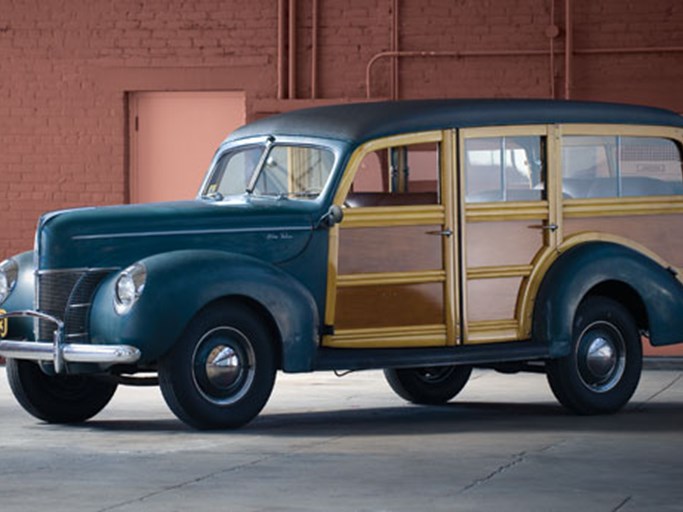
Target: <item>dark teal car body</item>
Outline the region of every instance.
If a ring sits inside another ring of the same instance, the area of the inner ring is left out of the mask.
[[[323,336],[334,333],[335,326],[324,323],[328,296],[331,229],[341,221],[341,207],[334,202],[353,153],[366,142],[402,134],[479,127],[565,123],[652,125],[683,128],[681,116],[654,109],[601,104],[522,101],[417,101],[329,107],[290,113],[247,125],[230,136],[218,151],[198,198],[193,201],[78,209],[44,214],[38,225],[35,250],[14,257],[17,272],[9,294],[1,304],[8,326],[0,351],[9,361],[8,371],[15,395],[28,411],[46,421],[71,422],[84,420],[101,410],[118,382],[134,382],[136,373],[159,372],[165,398],[178,417],[199,428],[222,428],[242,425],[255,416],[268,398],[276,369],[292,372],[337,369],[389,368],[389,382],[400,395],[417,403],[436,403],[455,395],[467,379],[471,366],[486,366],[504,370],[551,370],[551,384],[565,404],[582,412],[604,412],[619,408],[635,389],[633,370],[616,361],[611,368],[628,377],[627,390],[603,407],[599,402],[608,392],[592,390],[578,402],[568,394],[573,376],[564,366],[576,350],[577,313],[593,290],[600,289],[609,300],[593,306],[609,310],[618,295],[631,318],[615,323],[647,332],[654,346],[683,341],[683,286],[674,273],[630,248],[607,242],[580,245],[565,252],[548,271],[538,289],[531,337],[520,342],[463,346],[343,349],[322,347]],[[323,186],[306,196],[253,191],[261,176],[250,176],[244,194],[218,194],[220,183],[212,184],[223,158],[238,148],[266,148],[253,168],[261,170],[269,166],[270,147],[322,148],[329,163]],[[62,403],[52,408],[42,405],[39,386],[46,388],[84,376],[84,406]],[[121,312],[116,303],[123,275],[131,268],[132,304]],[[232,322],[218,323],[219,310],[237,311]],[[444,381],[449,389],[435,397],[428,386]],[[619,341],[616,359],[641,356],[626,354]],[[195,387],[193,397],[184,396],[185,387]],[[243,338],[267,338],[256,343],[244,342]],[[607,329],[597,337],[610,338]],[[203,333],[192,334],[206,323]],[[184,368],[183,357],[193,362]]]

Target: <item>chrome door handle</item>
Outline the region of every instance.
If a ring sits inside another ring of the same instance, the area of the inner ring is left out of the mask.
[[[527,227],[530,229],[536,229],[547,230],[552,232],[556,231],[559,227],[558,225],[553,223],[554,224],[542,225],[531,225]]]
[[[426,234],[433,235],[448,237],[452,236],[453,232],[451,229],[444,229],[446,230],[441,230],[427,231]]]

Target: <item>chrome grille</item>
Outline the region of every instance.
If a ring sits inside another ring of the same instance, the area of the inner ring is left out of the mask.
[[[38,310],[45,313],[63,320],[65,324],[65,334],[68,341],[73,342],[88,342],[87,323],[93,294],[102,279],[110,273],[113,269],[84,269],[78,270],[38,271]],[[55,327],[50,321],[38,320],[38,335],[40,340],[51,340]]]

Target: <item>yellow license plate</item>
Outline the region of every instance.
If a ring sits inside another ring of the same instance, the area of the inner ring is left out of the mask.
[[[0,319],[0,338],[4,338],[7,335],[8,331],[8,319],[6,318],[2,318],[4,319]],[[2,309],[0,309],[0,314],[2,314],[6,313],[6,311]]]

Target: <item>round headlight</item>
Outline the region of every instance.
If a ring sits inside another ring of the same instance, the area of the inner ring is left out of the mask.
[[[119,314],[123,314],[129,311],[130,309],[140,296],[144,290],[147,272],[145,266],[139,263],[137,263],[122,271],[117,280],[115,286],[115,306],[116,310]]]
[[[0,303],[4,302],[15,287],[17,281],[19,270],[18,264],[11,258],[0,263]]]

